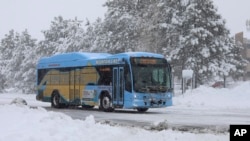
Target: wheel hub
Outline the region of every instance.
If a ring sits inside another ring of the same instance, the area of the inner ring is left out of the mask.
[[[108,97],[104,97],[102,103],[103,101],[103,108],[106,109],[110,107],[110,101]]]

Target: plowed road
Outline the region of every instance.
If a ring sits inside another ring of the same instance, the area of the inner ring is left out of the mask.
[[[135,110],[116,110],[113,112],[108,112],[110,113],[100,111],[96,108],[92,109],[85,109],[75,108],[63,109],[45,108],[49,111],[54,111],[63,113],[68,115],[74,119],[79,119],[83,120],[87,117],[91,115],[95,118],[96,122],[100,122],[100,123],[113,125],[120,126],[130,126],[142,128],[150,130],[156,130],[171,129],[184,131],[197,132],[214,132],[221,133],[228,132],[230,124],[250,124],[250,110],[246,109],[239,109],[231,110],[223,109],[225,110],[217,109],[219,110],[214,109],[210,109],[188,108],[185,109],[181,108],[177,108],[173,107],[158,109],[150,109],[145,113],[139,113]]]

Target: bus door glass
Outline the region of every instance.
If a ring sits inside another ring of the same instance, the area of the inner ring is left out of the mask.
[[[123,106],[124,98],[124,67],[114,67],[113,70],[113,84],[112,82],[113,90],[112,94],[113,100],[113,104],[117,106]]]
[[[70,89],[69,98],[71,102],[79,102],[80,95],[79,90],[80,92],[80,70],[78,69],[74,69],[70,71]]]
[[[75,83],[74,74],[74,70],[71,70],[70,73],[70,77],[69,90],[69,100],[72,101],[74,100],[74,94],[75,90],[74,92],[75,88]]]

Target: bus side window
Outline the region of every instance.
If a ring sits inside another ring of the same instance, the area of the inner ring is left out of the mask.
[[[97,70],[99,70],[100,79],[99,77],[98,85],[110,85],[112,82],[112,72],[110,67],[101,67]]]
[[[106,85],[110,85],[111,81],[111,79],[109,78],[104,78],[102,82],[102,84]]]

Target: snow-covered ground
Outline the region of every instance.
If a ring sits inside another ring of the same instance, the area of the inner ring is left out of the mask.
[[[197,89],[189,90],[185,93],[183,95],[179,95],[173,99],[175,107],[188,108],[196,107],[214,109],[214,108],[219,109],[250,109],[250,82],[243,82],[239,83],[239,82],[231,86],[231,88],[215,88],[203,86],[201,86]]]
[[[229,141],[229,133],[195,133],[175,131],[171,130],[171,129],[159,131],[151,131],[134,127],[130,127],[112,126],[96,122],[94,116],[90,115],[84,120],[75,120],[65,114],[48,111],[41,107],[51,106],[49,103],[43,103],[35,100],[35,95],[33,94],[26,95],[13,92],[3,93],[5,94],[0,94],[0,114],[1,112],[0,121],[0,134],[1,132],[0,141],[10,140],[15,141],[74,141],[78,140],[83,141],[96,140],[105,141],[103,140],[115,141],[119,140],[120,141],[150,141],[154,140],[161,141]],[[218,89],[202,86],[197,89],[187,91],[184,95],[179,95],[173,98],[174,104],[171,108],[182,109],[187,109],[191,110],[195,107],[207,109],[230,109],[234,110],[241,109],[250,109],[250,82],[244,82],[232,88],[226,88]],[[12,100],[17,97],[24,98],[27,102],[28,106],[23,106],[11,104]],[[31,108],[37,106],[39,108]]]

